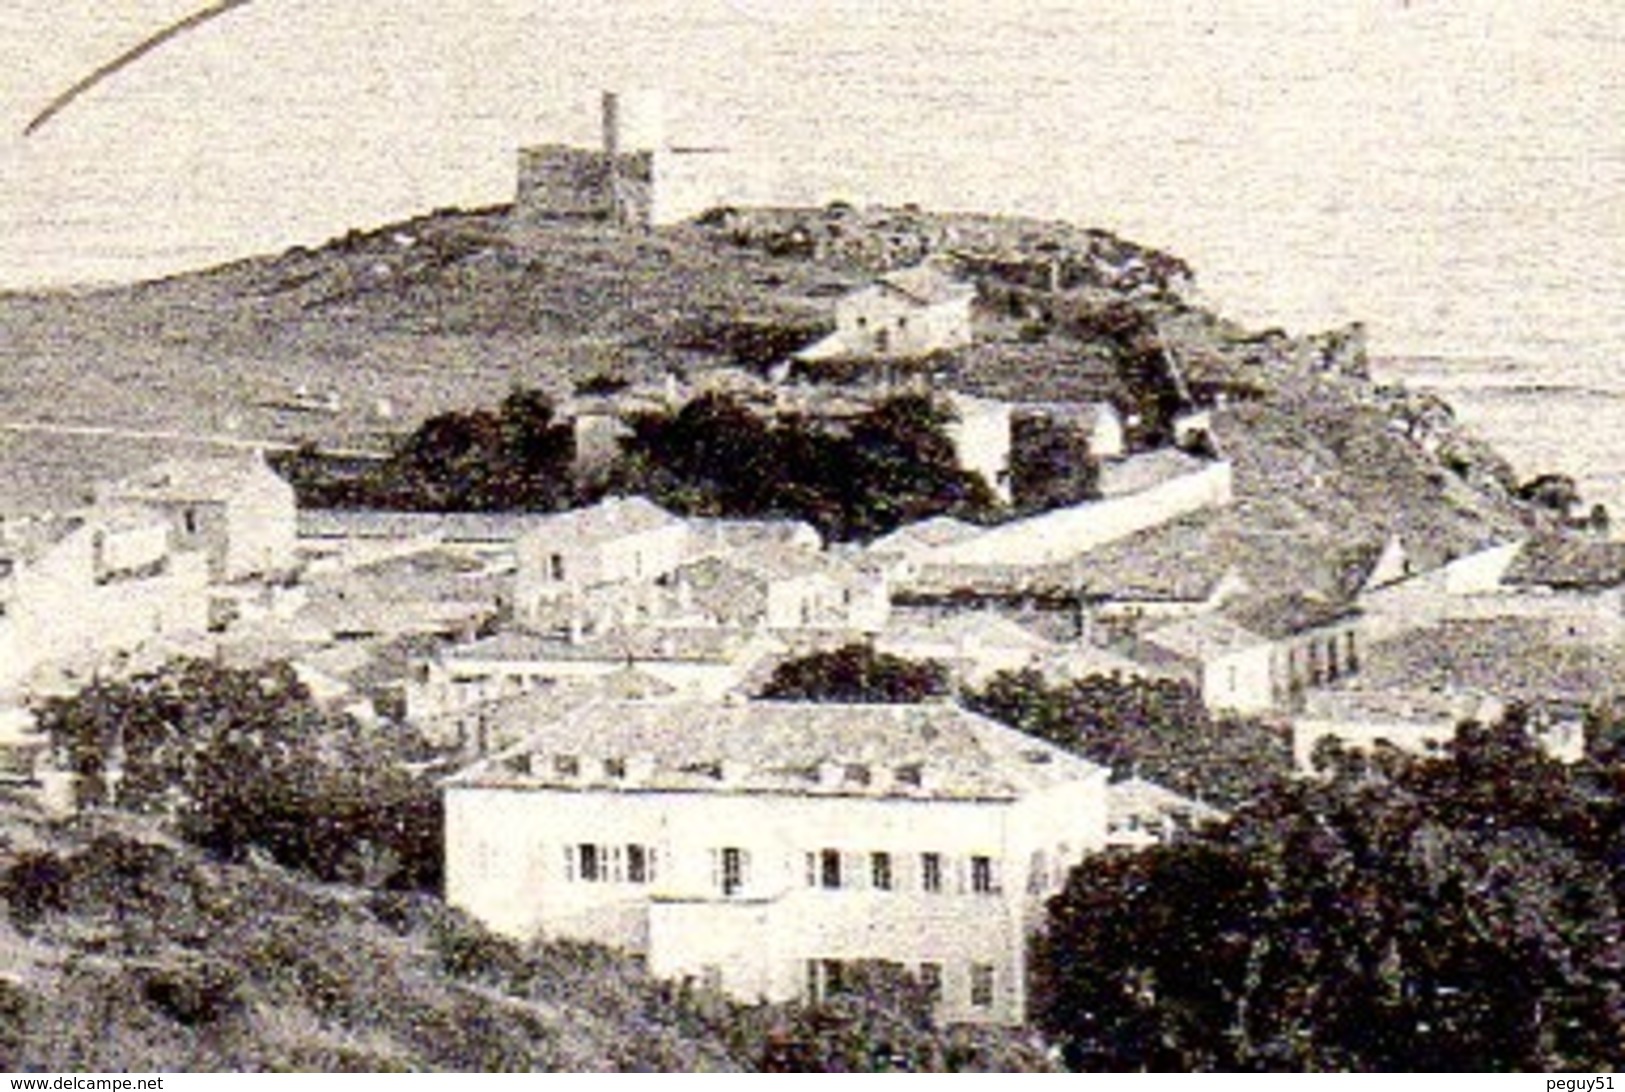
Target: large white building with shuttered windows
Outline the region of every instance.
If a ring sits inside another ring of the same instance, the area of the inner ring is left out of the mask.
[[[752,702],[608,701],[534,726],[523,742],[462,772],[446,785],[447,898],[508,935],[598,940],[643,955],[659,977],[691,977],[745,1000],[786,1001],[835,991],[853,963],[876,961],[902,965],[935,991],[942,1020],[1017,1024],[1026,1016],[1026,943],[1049,897],[1082,855],[1105,846],[1107,770],[948,703],[903,706]],[[501,715],[524,719],[527,706],[519,702]]]

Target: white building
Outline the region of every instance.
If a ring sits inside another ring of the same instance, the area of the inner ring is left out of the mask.
[[[797,358],[806,361],[838,359],[866,359],[889,360],[912,359],[969,345],[973,340],[972,307],[977,295],[974,285],[959,280],[939,265],[931,262],[888,273],[837,301],[835,312],[836,332],[797,353]]]
[[[225,582],[282,572],[293,566],[297,536],[297,517],[294,490],[256,454],[171,459],[123,479],[98,486],[97,497],[101,503],[136,505],[162,512],[170,519],[177,548],[206,552],[211,580]]]
[[[602,587],[618,585],[648,585],[675,572],[689,552],[689,533],[684,521],[643,497],[615,497],[586,508],[560,513],[540,521],[517,541],[516,616],[523,620],[538,616],[546,605]]]
[[[413,722],[440,718],[485,704],[563,684],[605,679],[631,668],[688,698],[718,699],[738,689],[770,660],[785,652],[783,644],[755,630],[715,627],[687,629],[636,627],[567,638],[511,631],[447,648],[434,658],[418,663],[407,689],[407,715]]]
[[[606,702],[558,719],[539,720],[525,742],[468,769],[446,783],[447,900],[511,937],[567,937],[603,942],[644,956],[657,977],[693,977],[741,999],[779,1001],[819,996],[838,986],[844,967],[860,960],[899,963],[937,993],[940,1019],[1015,1024],[1026,1016],[1026,944],[1047,899],[1082,855],[1105,846],[1107,770],[952,705],[897,706],[802,703]]]
[[[87,512],[19,523],[0,523],[0,691],[23,686],[32,672],[46,665],[84,661],[93,665],[109,654],[131,651],[160,635],[202,632],[208,623],[208,559],[202,551],[175,549],[166,516],[138,508],[103,506]]]

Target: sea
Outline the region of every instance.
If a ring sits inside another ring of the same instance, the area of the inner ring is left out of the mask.
[[[1204,301],[1246,322],[1303,331],[1364,319],[1385,377],[1437,388],[1523,472],[1573,473],[1591,498],[1625,511],[1625,153],[1625,12],[1618,0],[768,0],[480,0],[256,0],[177,39],[84,95],[31,138],[22,128],[61,89],[203,0],[7,0],[0,24],[0,288],[133,280],[320,240],[439,207],[489,205],[509,198],[516,145],[595,140],[600,89],[661,90],[675,143],[731,146],[765,165],[774,199],[880,201],[1069,218],[1179,253],[1195,267]]]

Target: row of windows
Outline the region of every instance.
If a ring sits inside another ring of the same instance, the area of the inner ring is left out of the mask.
[[[657,879],[658,854],[655,848],[637,844],[617,845],[602,845],[590,843],[564,846],[566,879],[573,882],[650,884]]]
[[[820,1001],[846,993],[858,987],[859,976],[847,961],[832,959],[812,959],[807,961],[807,995],[809,1000]],[[971,1007],[986,1009],[993,1007],[997,994],[997,978],[995,965],[983,963],[973,963],[968,966],[966,999]],[[944,994],[944,964],[928,960],[917,965],[915,976],[928,997],[934,1002],[942,1001]]]
[[[934,894],[948,891],[950,867],[954,874],[954,889],[975,894],[998,894],[1001,890],[997,863],[991,856],[973,855],[967,859],[951,858],[933,851],[908,856],[879,850],[865,854],[830,848],[806,854],[806,886],[828,890],[870,889],[879,891],[916,890]],[[656,848],[639,844],[613,845],[581,843],[564,846],[565,877],[572,882],[649,884],[657,879],[658,855]],[[710,850],[711,886],[726,897],[746,890],[751,880],[751,853],[738,846]],[[912,874],[905,877],[904,871],[911,860],[914,866]]]
[[[947,858],[939,852],[925,852],[912,857],[915,868],[913,876],[906,879],[900,874],[911,855],[896,855],[882,850],[864,854],[828,848],[806,854],[806,885],[830,890],[867,888],[884,891],[914,888],[927,893],[944,893],[946,870],[950,863],[964,868],[957,872],[957,890],[980,894],[998,894],[1000,887],[996,863],[991,856],[974,855],[965,860]]]

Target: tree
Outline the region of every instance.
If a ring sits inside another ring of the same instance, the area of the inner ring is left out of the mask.
[[[947,408],[924,396],[899,394],[841,426],[794,415],[769,421],[732,396],[712,394],[695,399],[674,413],[645,414],[634,420],[612,480],[616,491],[643,493],[674,510],[691,515],[794,518],[809,521],[828,538],[843,540],[880,535],[906,522],[944,513],[979,516],[996,507],[991,492],[979,476],[960,469],[947,429],[952,420]]]
[[[256,847],[286,864],[323,877],[427,887],[439,882],[441,806],[435,786],[404,771],[401,740],[372,734],[353,721],[323,713],[286,663],[257,670],[232,670],[205,660],[184,660],[128,681],[98,682],[75,696],[48,699],[39,710],[40,727],[50,736],[59,764],[77,775],[81,805],[110,807],[162,817],[185,839],[231,860]]]
[[[387,460],[341,474],[339,461],[323,459],[315,450],[303,449],[278,464],[297,490],[302,505],[315,507],[370,508],[411,511],[549,511],[571,504],[575,498],[572,470],[575,451],[572,424],[556,420],[552,402],[540,391],[515,387],[498,408],[443,413],[423,421]]]
[[[1517,722],[1492,728],[1469,727],[1444,760],[1419,761],[1392,754],[1341,757],[1324,783],[1296,783],[1246,808],[1225,828],[1140,854],[1087,860],[1053,902],[1036,954],[1035,1007],[1039,1024],[1061,1044],[1071,1065],[1087,1069],[1394,1070],[1583,1069],[1611,1064],[1625,1029],[1625,940],[1614,868],[1622,798],[1587,770],[1571,771],[1542,759]]]
[[[1277,729],[1253,719],[1211,717],[1194,688],[1182,681],[1098,675],[1051,687],[1038,672],[1002,672],[964,697],[968,707],[1118,771],[1133,771],[1180,791],[1230,807],[1269,791],[1293,772],[1289,740]]]
[[[949,670],[938,661],[914,661],[876,651],[866,644],[852,644],[830,652],[816,653],[780,664],[760,696],[769,699],[805,701],[892,704],[914,703],[945,694],[949,691]]]

